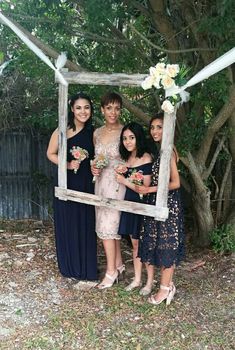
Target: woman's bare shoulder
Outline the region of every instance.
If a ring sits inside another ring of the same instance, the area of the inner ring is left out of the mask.
[[[142,156],[142,158],[145,164],[146,163],[152,162],[152,156],[148,153],[147,152],[143,154],[145,155]]]

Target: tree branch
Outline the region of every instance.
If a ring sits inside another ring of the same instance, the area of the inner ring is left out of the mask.
[[[146,124],[148,124],[148,123],[150,119],[148,115],[144,113],[141,109],[136,106],[127,99],[119,92],[119,93],[121,96],[123,101],[123,105],[130,113],[134,114],[137,118],[138,119]]]
[[[213,139],[215,135],[218,131],[230,117],[235,108],[235,85],[234,83],[230,89],[228,100],[221,109],[217,115],[212,121],[207,130],[205,137],[203,138],[201,146],[196,156],[197,162],[203,167],[204,167],[206,160],[208,156],[209,152]]]
[[[178,43],[176,39],[175,38],[175,31],[171,23],[166,15],[166,2],[163,0],[149,0],[149,11],[151,14],[153,24],[158,31],[163,36],[166,41],[167,46],[169,50],[178,50]],[[167,52],[169,53],[169,57],[172,62],[177,62],[178,58],[177,52]]]
[[[13,21],[16,26],[28,37],[33,42],[46,54],[50,57],[54,58],[56,59],[59,55],[59,53],[46,44],[42,43],[42,41],[38,39],[17,23]],[[132,113],[136,115],[139,119],[146,123],[147,123],[149,119],[147,115],[139,108],[135,106],[128,100],[123,96],[123,106],[127,109]],[[66,67],[73,71],[85,71],[81,66],[74,63],[68,60],[67,61],[65,67]]]
[[[37,46],[47,55],[52,58],[56,60],[59,55],[60,54],[48,45],[44,44],[41,40],[37,38],[33,35],[27,30],[19,24],[12,19],[11,19],[4,14],[4,16],[14,23],[15,25],[16,26]],[[71,70],[74,71],[86,71],[83,69],[78,65],[69,60],[67,60],[65,66],[66,67]]]
[[[121,39],[125,38],[126,41],[126,38],[120,30],[114,27],[112,23],[109,21],[108,20],[109,24],[109,28],[110,30],[113,34]],[[146,55],[144,54],[143,50],[142,50],[138,48],[137,49],[140,56],[141,57],[145,60],[149,61],[151,65],[152,63],[153,65],[153,63],[150,58]],[[133,45],[131,41],[129,39],[127,43],[130,47],[133,47]]]
[[[218,156],[220,152],[223,147],[224,143],[226,139],[226,137],[224,134],[223,137],[220,139],[219,144],[218,144],[211,161],[209,167],[203,172],[202,177],[203,180],[207,180],[207,179],[211,173],[216,162]]]
[[[204,50],[200,50],[201,56],[205,65],[209,64],[212,60],[212,55],[208,53],[212,51],[213,50],[208,50],[208,44],[198,30],[198,26],[195,20],[193,10],[190,6],[190,4],[186,1],[182,3],[181,10],[184,17],[186,21],[190,26],[193,36],[195,40]]]
[[[83,35],[83,36],[88,38],[92,40],[97,42],[101,42],[117,44],[129,44],[129,39],[121,39],[113,38],[113,39],[106,37],[93,33],[80,30],[78,31],[74,31],[73,35]]]
[[[226,184],[231,167],[232,163],[232,159],[231,156],[227,163],[226,168],[221,185],[218,198],[217,210],[216,215],[216,219],[217,221],[220,220],[221,216],[222,204],[223,196]]]
[[[150,15],[148,9],[141,4],[137,1],[131,0],[124,0],[124,4],[129,5],[129,4],[131,5],[141,12],[144,16],[149,17]]]
[[[149,40],[142,34],[138,31],[135,28],[130,22],[129,24],[130,28],[148,44],[152,47],[158,50],[159,51],[167,53],[183,53],[187,52],[204,51],[216,51],[216,49],[202,48],[197,48],[181,49],[173,50],[169,49],[165,49],[155,44],[154,44]]]

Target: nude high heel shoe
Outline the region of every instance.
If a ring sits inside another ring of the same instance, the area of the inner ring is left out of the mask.
[[[101,290],[104,289],[112,287],[115,282],[118,283],[118,271],[117,271],[112,275],[110,275],[106,273],[105,276],[106,278],[110,280],[110,283],[102,283],[97,286],[97,288]]]
[[[131,291],[136,288],[140,288],[142,286],[142,282],[140,281],[141,282],[136,282],[134,279],[126,288],[125,286],[125,291],[129,291],[127,292]]]
[[[158,300],[155,299],[154,295],[153,295],[147,299],[150,304],[157,305],[161,304],[165,299],[166,301],[166,305],[169,305],[171,301],[174,298],[168,297],[170,296],[171,288],[172,287],[168,287],[166,286],[160,285],[160,289],[161,289],[169,292],[165,295],[165,296]]]
[[[124,279],[125,273],[125,269],[126,271],[125,264],[120,265],[122,266],[117,267],[117,270],[119,274],[119,278],[122,276]]]
[[[166,305],[170,305],[170,304],[173,299],[176,292],[176,288],[173,282],[171,282],[170,285],[170,291],[167,298],[166,303]]]
[[[146,286],[142,288],[141,288],[139,292],[139,294],[143,296],[147,296],[151,293],[152,289],[152,285],[151,287],[146,287]]]

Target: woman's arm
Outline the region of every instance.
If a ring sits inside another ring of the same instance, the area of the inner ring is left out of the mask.
[[[169,190],[172,190],[180,188],[180,178],[177,166],[177,155],[174,151],[171,158],[170,167],[170,175]]]
[[[136,190],[136,186],[137,187],[143,188],[141,187],[147,188],[147,186],[149,186],[151,182],[151,175],[144,175],[143,185],[137,186],[139,185],[136,185],[130,181],[121,174],[120,173],[116,173],[116,180],[117,182],[122,184],[134,191],[138,193],[143,193]],[[144,192],[143,194],[145,194]]]
[[[96,177],[100,175],[102,170],[103,169],[100,169],[96,168],[93,161],[91,161],[91,169],[92,175]],[[93,137],[93,142],[95,148],[96,140],[96,133],[94,130]]]
[[[47,150],[47,158],[53,163],[57,165],[58,165],[58,129],[57,129],[52,133]],[[80,165],[78,160],[72,160],[71,162],[67,162],[67,169],[72,170],[76,169],[78,170]]]
[[[135,190],[134,187],[135,189],[135,185],[132,183],[126,178],[121,174],[116,172],[116,180],[119,184],[123,184],[125,186],[133,190]]]
[[[180,188],[180,179],[178,170],[177,165],[177,153],[173,152],[170,163],[170,173],[169,190],[172,190]],[[144,184],[144,186],[141,186],[135,185],[135,191],[141,194],[145,194],[157,192],[157,186],[148,186]]]
[[[57,129],[52,133],[47,150],[47,158],[53,163],[58,165],[58,129]]]

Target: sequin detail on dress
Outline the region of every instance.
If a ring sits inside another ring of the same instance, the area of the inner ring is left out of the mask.
[[[101,134],[104,127],[95,130],[96,145],[95,143],[95,155],[102,154],[107,156],[109,160],[108,166],[103,169],[101,175],[97,179],[95,185],[95,194],[101,197],[123,200],[125,193],[125,186],[121,184],[118,184],[115,178],[115,173],[114,169],[118,162],[121,161],[119,153],[119,145],[121,129],[119,134],[114,137],[113,141],[109,143],[105,144],[101,143]],[[120,218],[120,211],[104,207],[100,207],[96,206],[96,232],[99,238],[104,239],[121,239],[120,235],[118,234],[118,230]]]

